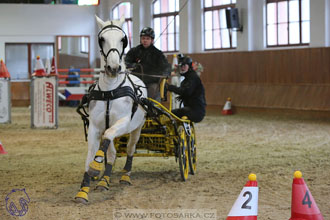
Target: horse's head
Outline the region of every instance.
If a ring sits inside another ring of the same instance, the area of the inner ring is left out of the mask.
[[[123,54],[128,42],[127,37],[125,33],[122,29],[122,26],[125,20],[122,16],[120,20],[107,21],[105,22],[96,16],[96,18],[99,28],[101,29],[98,35],[98,41],[102,57],[104,58],[105,64],[105,73],[113,77],[117,75],[121,71],[125,68],[123,64],[122,59]]]

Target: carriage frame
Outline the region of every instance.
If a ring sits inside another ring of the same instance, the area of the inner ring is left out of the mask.
[[[197,150],[196,137],[194,123],[189,120],[185,116],[181,118],[178,117],[171,112],[171,104],[168,109],[162,104],[151,98],[147,98],[149,104],[147,117],[142,129],[139,141],[136,145],[136,150],[133,156],[144,157],[170,157],[174,156],[179,165],[179,168],[182,180],[185,181],[188,179],[189,173],[193,175],[196,173],[197,163]],[[122,157],[126,156],[126,144],[130,135],[125,135],[118,137],[114,140],[115,147],[117,151],[117,157]],[[170,92],[170,101],[172,95]]]

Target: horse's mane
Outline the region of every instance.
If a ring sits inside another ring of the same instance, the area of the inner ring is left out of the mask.
[[[112,21],[109,20],[107,21],[106,21],[103,23],[107,26],[108,25],[112,25],[110,24],[115,25],[121,27],[122,27],[122,24],[120,20],[110,20]]]

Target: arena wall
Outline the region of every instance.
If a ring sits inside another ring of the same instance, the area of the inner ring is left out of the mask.
[[[30,82],[11,82],[11,96],[12,106],[29,106],[30,104]]]
[[[228,52],[196,54],[189,54],[193,59],[204,65],[204,71],[201,76],[206,90],[206,96],[208,105],[223,106],[227,97],[231,97],[233,105],[239,107],[249,107],[304,110],[330,111],[330,101],[328,101],[330,94],[330,47],[324,47],[322,48],[314,48],[274,50],[247,52]]]
[[[206,97],[208,106],[216,106],[220,108],[223,106],[227,97],[231,97],[233,106],[238,107],[266,108],[283,109],[330,111],[330,101],[328,101],[330,94],[330,48],[324,47],[322,48],[312,48],[243,52],[225,52],[190,54],[193,59],[201,63],[204,67],[204,71],[201,76],[206,90]],[[26,92],[18,91],[24,88],[13,85],[12,88],[13,95],[12,99],[18,105],[29,103],[29,86],[25,87]],[[171,55],[168,60],[172,60]]]

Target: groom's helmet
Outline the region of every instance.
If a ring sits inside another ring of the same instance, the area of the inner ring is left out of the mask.
[[[182,66],[186,64],[190,67],[188,68],[192,68],[192,59],[190,57],[181,55],[179,58],[179,66]]]

